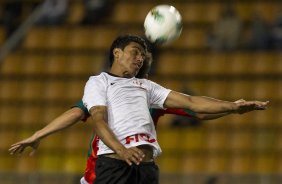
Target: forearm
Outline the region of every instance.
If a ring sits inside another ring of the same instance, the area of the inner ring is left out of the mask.
[[[235,103],[226,101],[218,100],[213,98],[201,96],[191,96],[190,99],[193,105],[191,108],[194,112],[201,113],[211,114],[220,113],[230,113],[235,112],[237,107]]]
[[[94,130],[96,134],[102,141],[102,142],[115,152],[118,153],[125,148],[119,141],[113,132],[109,127],[107,123],[107,110],[106,106],[97,106],[90,109],[90,113],[94,122]]]
[[[200,96],[190,96],[180,93],[173,91],[168,95],[166,102],[165,100],[165,106],[169,108],[184,108],[189,109],[196,113],[212,114],[221,113],[229,113],[237,111],[237,107],[236,103],[232,102],[224,101],[208,97]]]
[[[217,114],[196,114],[196,115],[195,117],[201,120],[211,120],[220,118],[226,116],[230,114],[233,114],[231,113],[219,113]]]
[[[94,120],[94,130],[96,134],[102,141],[102,142],[115,152],[117,153],[121,151],[121,150],[125,148],[119,141],[114,134],[111,129],[110,129],[105,121],[101,121],[95,122]]]
[[[75,109],[71,109],[62,114],[58,117],[51,121],[50,123],[40,130],[39,130],[32,135],[38,140],[48,136],[49,135],[62,130],[66,128],[71,126],[80,120],[83,116],[83,114],[79,112],[77,114],[77,110],[75,113]]]

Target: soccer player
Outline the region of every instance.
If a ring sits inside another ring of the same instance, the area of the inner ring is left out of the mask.
[[[73,125],[81,120],[86,121],[89,116],[88,110],[83,106],[82,100],[74,106],[53,120],[45,127],[35,133],[31,136],[15,144],[13,144],[10,150],[11,154],[22,153],[26,147],[30,146],[34,149],[29,155],[33,155],[40,143],[40,141],[49,135],[64,129]],[[151,115],[156,127],[159,117],[165,114],[174,114],[184,116],[197,118],[203,120],[208,120],[218,118],[226,115],[229,113],[213,114],[197,114],[190,111],[186,109],[150,109]],[[95,166],[97,158],[98,144],[97,146],[98,136],[93,135],[91,140],[89,149],[88,156],[84,177],[80,179],[82,184],[93,183],[96,176],[95,171]],[[151,65],[152,61],[152,57],[150,53],[147,54],[147,59],[138,73],[137,78],[147,78]],[[238,102],[243,100],[239,100]]]
[[[38,131],[28,138],[27,138],[12,145],[10,150],[11,154],[22,153],[26,147],[31,146],[33,149],[30,155],[33,155],[39,145],[41,140],[50,135],[73,125],[81,120],[86,121],[89,116],[88,110],[83,106],[82,100],[74,106],[47,124],[47,126]],[[197,114],[185,109],[151,109],[150,112],[155,125],[157,124],[159,117],[165,114],[174,114],[184,116],[197,118],[203,120],[208,120],[218,118],[228,114],[227,113],[217,114]],[[93,183],[96,176],[95,173],[95,167],[97,156],[98,145],[97,144],[98,137],[94,135],[91,140],[88,154],[87,164],[84,176],[81,180],[81,183]],[[141,78],[147,78],[151,65],[152,61],[152,57],[150,53],[148,53],[147,61],[143,65],[136,77]]]
[[[86,84],[83,97],[83,102],[94,120],[94,129],[99,138],[97,143],[99,148],[97,153],[98,157],[96,161],[96,173],[95,184],[106,183],[115,183],[119,184],[128,183],[139,183],[154,184],[159,182],[159,172],[154,160],[162,151],[157,141],[155,127],[152,119],[150,115],[149,108],[181,108],[188,109],[196,113],[216,114],[219,113],[243,113],[254,110],[264,110],[269,102],[251,101],[229,102],[201,96],[191,96],[167,89],[149,80],[135,78],[145,59],[146,45],[143,39],[137,36],[124,35],[117,38],[113,43],[110,50],[110,56],[111,68],[109,72],[103,72],[99,75],[90,77]]]

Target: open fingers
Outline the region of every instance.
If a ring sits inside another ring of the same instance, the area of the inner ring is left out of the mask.
[[[20,145],[15,145],[17,146],[12,146],[9,150],[9,151],[11,155],[15,154],[20,147]]]
[[[139,165],[140,163],[143,159],[145,155],[144,154],[141,150],[135,147],[131,147],[133,148],[128,148],[126,152],[127,152],[125,156],[125,161],[130,165],[132,165],[132,163],[136,163],[134,164]]]
[[[25,147],[26,146],[21,145],[17,145],[12,147],[9,149],[10,154],[12,155],[16,154],[20,154],[24,151]]]
[[[132,150],[134,151],[134,155],[139,161],[140,163],[142,161],[145,156],[145,154],[143,153],[144,152],[139,149],[135,147],[133,147]]]

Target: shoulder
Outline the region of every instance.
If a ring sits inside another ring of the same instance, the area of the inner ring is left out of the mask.
[[[108,79],[108,74],[104,72],[100,73],[99,75],[91,76],[89,78],[87,82],[88,83],[102,83],[107,81]]]
[[[108,74],[104,72],[101,73],[97,75],[94,75],[89,77],[89,81],[92,80],[102,80],[108,78]]]

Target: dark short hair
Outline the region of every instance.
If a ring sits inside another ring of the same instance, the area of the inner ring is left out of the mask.
[[[114,59],[113,51],[115,48],[119,48],[123,50],[126,46],[132,42],[135,42],[141,45],[145,50],[145,51],[147,50],[147,46],[145,40],[141,37],[134,35],[123,35],[118,37],[113,41],[113,42],[110,48],[109,58],[110,66],[112,66]]]

